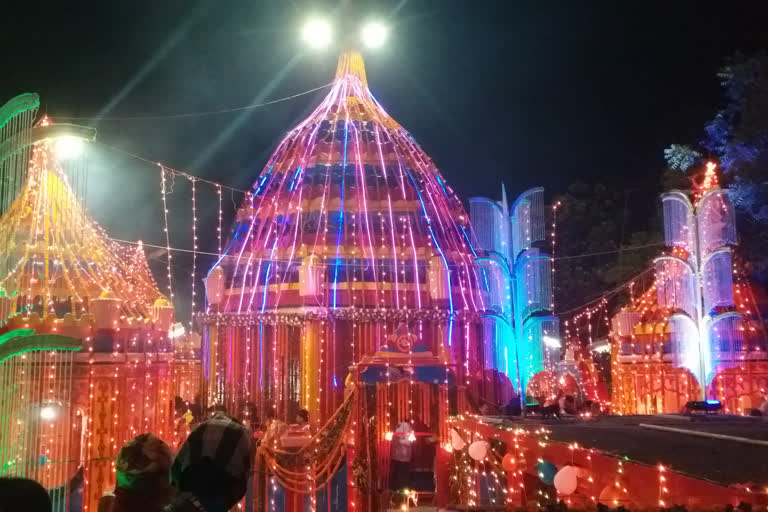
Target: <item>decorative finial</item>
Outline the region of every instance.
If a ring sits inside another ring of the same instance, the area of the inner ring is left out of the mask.
[[[339,57],[335,78],[335,80],[343,79],[349,76],[355,77],[361,81],[363,85],[367,87],[367,81],[363,59],[360,53],[354,50],[345,50]]]

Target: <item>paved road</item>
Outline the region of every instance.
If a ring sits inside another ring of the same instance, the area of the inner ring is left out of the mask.
[[[745,418],[717,416],[691,420],[683,417],[673,418],[658,416],[601,417],[594,421],[585,422],[569,420],[558,420],[539,421],[527,419],[522,422],[525,426],[537,424],[545,425],[551,432],[550,437],[553,441],[576,442],[583,446],[622,456],[648,464],[663,464],[679,472],[729,485],[739,483],[768,483],[768,447],[723,440],[716,440],[676,433],[655,431],[641,428],[640,423],[652,424],[768,441],[768,422]]]

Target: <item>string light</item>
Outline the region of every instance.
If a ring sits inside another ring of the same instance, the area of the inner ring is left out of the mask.
[[[169,297],[172,303],[174,297],[173,293],[172,280],[171,261],[172,257],[171,253],[170,238],[168,223],[168,210],[166,194],[167,194],[166,173],[165,169],[162,164],[158,164],[161,176],[161,190],[164,224],[164,230],[166,242],[167,266],[168,289]]]
[[[198,248],[197,225],[196,190],[196,179],[190,177],[192,204],[192,246],[193,250],[192,257],[191,288],[191,304],[190,331],[194,328],[193,322],[196,303],[196,292],[195,287],[197,279],[197,252]]]

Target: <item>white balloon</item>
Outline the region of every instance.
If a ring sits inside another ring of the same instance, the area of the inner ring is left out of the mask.
[[[451,444],[454,450],[459,451],[463,449],[466,444],[465,442],[456,431],[452,429],[450,432],[451,440]]]
[[[482,461],[486,457],[488,450],[490,446],[488,442],[484,441],[476,441],[469,446],[468,452],[471,458],[477,461]]]
[[[573,466],[565,466],[559,470],[554,477],[554,485],[558,493],[567,496],[572,494],[576,491],[578,484],[578,469]]]

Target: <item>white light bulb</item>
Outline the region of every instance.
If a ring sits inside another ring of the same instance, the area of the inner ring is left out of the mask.
[[[369,22],[362,27],[361,34],[362,41],[367,48],[374,49],[381,48],[387,39],[388,31],[387,27],[382,22]]]
[[[81,138],[71,136],[64,136],[56,140],[56,153],[59,159],[64,160],[76,158],[82,154],[84,150],[84,144]]]
[[[329,45],[332,39],[332,26],[326,19],[318,18],[307,21],[302,30],[302,39],[311,47],[319,49],[323,48]]]
[[[50,406],[44,406],[43,408],[42,406],[40,413],[40,417],[45,420],[50,420],[55,419],[56,415],[56,411],[54,407]]]

